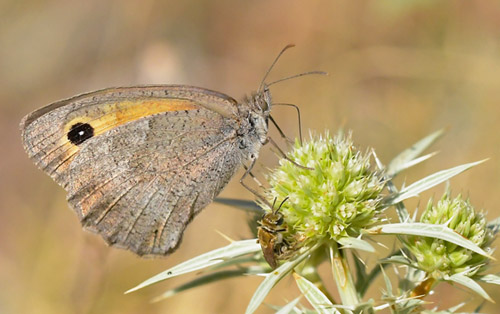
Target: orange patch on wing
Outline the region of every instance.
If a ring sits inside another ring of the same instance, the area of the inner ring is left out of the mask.
[[[77,116],[72,119],[66,124],[65,129],[66,134],[75,123],[89,123],[94,129],[94,136],[99,135],[109,130],[126,123],[148,116],[164,112],[187,110],[193,110],[198,108],[193,101],[181,99],[148,99],[150,100],[132,101],[124,101],[106,104],[102,104],[81,112],[82,116]]]
[[[78,111],[72,113],[70,119],[64,127],[64,135],[61,139],[60,145],[67,147],[66,154],[68,156],[72,155],[78,151],[79,147],[73,144],[68,140],[67,135],[73,125],[77,123],[88,123],[94,130],[94,137],[104,133],[123,124],[148,116],[164,112],[188,110],[194,110],[199,108],[193,101],[184,99],[149,99],[145,100],[129,101],[130,100],[105,103],[89,107],[85,107]]]
[[[114,113],[114,116],[108,117],[114,121],[115,126],[119,125],[147,116],[163,112],[189,110],[197,109],[197,106],[192,101],[181,99],[160,99],[156,100],[147,100],[136,102],[129,101],[118,103],[119,110]]]

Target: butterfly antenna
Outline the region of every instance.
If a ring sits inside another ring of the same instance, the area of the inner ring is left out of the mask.
[[[282,49],[266,72],[261,82],[258,90],[259,92],[263,90],[262,89],[269,74],[277,62],[280,58],[283,53],[290,48],[295,47],[295,45],[293,44],[288,44]]]
[[[306,72],[290,76],[277,80],[267,84],[267,86],[270,86],[277,83],[291,79],[303,76],[310,75],[328,75],[328,73],[323,71],[308,71],[310,72]]]

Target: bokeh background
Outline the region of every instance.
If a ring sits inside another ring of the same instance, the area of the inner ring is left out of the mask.
[[[237,239],[251,237],[244,212],[213,203],[189,226],[180,249],[168,258],[143,260],[128,252],[107,247],[99,237],[81,230],[77,217],[66,205],[64,191],[30,162],[23,151],[18,126],[22,116],[48,103],[83,92],[106,87],[153,83],[191,84],[224,92],[238,99],[256,89],[277,52],[289,42],[298,46],[286,53],[272,72],[270,80],[309,70],[328,70],[329,76],[311,76],[276,84],[272,89],[275,101],[293,103],[301,106],[304,130],[335,132],[340,126],[353,131],[355,143],[361,148],[373,147],[383,162],[387,162],[399,152],[430,132],[447,126],[447,134],[433,149],[440,152],[437,156],[405,174],[398,182],[411,182],[435,171],[479,159],[490,158],[488,162],[451,180],[453,192],[468,195],[475,207],[487,209],[490,220],[499,215],[498,194],[500,187],[500,3],[492,1],[464,1],[396,0],[374,1],[223,0],[143,1],[122,0],[50,1],[2,0],[0,6],[0,313],[241,313],[262,278],[252,277],[228,280],[192,290],[160,303],[148,303],[154,297],[194,276],[185,276],[125,296],[123,292],[149,277],[177,263],[227,243],[215,230]],[[443,308],[465,301],[470,302],[463,310],[472,310],[478,302],[462,289],[441,283],[431,301]],[[273,113],[286,133],[293,136],[297,133],[296,113],[285,108],[275,108]],[[292,279],[283,281],[266,301],[279,304],[298,295]],[[233,180],[221,196],[253,199],[251,195]],[[276,165],[276,156],[267,146],[260,155],[261,170]],[[420,203],[425,204],[430,196],[440,196],[444,188],[440,186],[422,196]],[[500,300],[500,292],[493,286],[483,286],[494,299]],[[370,289],[369,296],[378,299],[383,283]],[[500,308],[488,303],[483,312],[495,313]],[[416,208],[419,199],[407,202],[408,208]],[[262,306],[262,314],[271,311]]]

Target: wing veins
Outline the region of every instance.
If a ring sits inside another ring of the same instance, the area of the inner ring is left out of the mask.
[[[181,166],[180,165],[180,169],[183,169],[199,159],[200,158],[206,155],[215,149],[219,146],[232,139],[236,138],[236,136],[230,136],[220,141],[213,146],[212,146],[201,154],[197,156],[190,161]],[[167,171],[162,171],[165,172]]]
[[[160,231],[159,236],[157,235],[155,238],[155,242],[157,237],[159,240],[160,241],[167,223],[170,218],[171,215],[175,208],[173,208],[168,214],[165,218]],[[199,158],[196,158],[189,162],[189,164],[194,162],[194,161]],[[204,153],[207,154],[208,154],[210,150],[214,149],[216,147],[213,147],[213,148],[206,152]],[[221,158],[219,161],[219,165],[218,169],[220,169],[220,163],[222,160]],[[165,194],[167,195],[170,193],[171,189],[172,188],[169,188],[169,192]],[[192,207],[191,209],[191,214],[194,209]],[[182,168],[181,169],[185,167],[188,163],[186,165],[182,166]],[[166,181],[165,178],[162,177],[162,179]],[[194,202],[191,207],[194,206],[195,202]],[[197,201],[197,199],[199,195],[199,193],[196,198]],[[163,203],[165,202],[162,202],[161,206],[163,206]],[[155,244],[155,243],[153,243],[153,249]],[[215,197],[212,197],[212,201],[213,199]]]
[[[105,217],[118,202],[127,194],[141,182],[138,182],[132,185],[117,197],[113,200],[113,202],[109,204],[103,213],[101,213],[101,214],[95,222],[96,227]]]
[[[160,231],[160,234],[158,238],[159,239],[161,240],[161,237],[163,233],[163,231],[170,218],[171,215],[175,208],[175,207],[170,210],[165,218]],[[171,191],[173,185],[171,184],[170,184],[168,189],[168,193],[166,193],[164,198],[162,200],[160,208],[162,207]],[[165,181],[166,183],[166,181],[163,177],[159,176]],[[153,249],[154,247],[154,242],[153,244]]]
[[[73,157],[74,157],[77,152],[76,151],[71,154],[67,156],[62,161],[58,163],[56,167],[50,171],[49,175],[51,176],[56,173],[58,169],[62,166],[69,160]],[[43,168],[45,169],[50,164],[48,164]]]
[[[134,146],[135,150],[134,150],[129,147],[125,147],[119,150],[114,150],[99,156],[103,157],[120,152],[131,152],[140,151],[141,147]],[[205,129],[201,130],[193,130],[187,131],[171,139],[173,140],[188,133],[195,132],[220,131],[217,129]],[[56,167],[51,173],[57,172],[57,169],[69,160],[73,156],[80,151],[76,151],[68,156],[56,166]],[[65,144],[58,146],[40,158],[41,160],[48,159],[49,156],[65,145]],[[147,143],[159,143],[165,140],[163,139],[157,139],[159,140],[150,141]],[[66,150],[59,154],[62,155],[73,148],[69,145]],[[176,130],[166,132],[177,132]],[[127,133],[133,133],[132,131]]]
[[[122,197],[126,195],[131,189],[135,187],[140,183],[143,181],[139,181],[133,185],[123,193],[116,199],[110,204],[111,206],[107,205],[109,206],[106,209],[96,221],[96,225],[98,225],[115,205],[120,201]],[[132,176],[128,177],[126,181],[130,180],[130,179],[138,177],[143,174],[147,172],[147,170],[145,170],[138,174],[133,174]],[[146,168],[143,169],[147,169],[152,163],[151,161]],[[126,173],[126,171],[125,171],[121,173]]]
[[[139,220],[143,213],[145,209],[149,207],[149,205],[154,197],[160,190],[156,189],[154,193],[151,196],[145,206],[142,207],[138,214],[135,218],[134,221],[128,229],[126,233],[125,240],[124,238],[123,242],[126,242],[132,230],[135,226],[138,220]],[[140,194],[142,194],[150,187],[157,178],[157,176],[154,177],[143,189]]]

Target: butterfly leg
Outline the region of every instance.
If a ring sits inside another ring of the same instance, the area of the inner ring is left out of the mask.
[[[265,188],[264,186],[258,179],[251,171],[251,167],[250,170],[248,173],[256,183],[259,187],[259,188],[263,189]],[[245,165],[243,165],[244,169],[246,170],[250,169]]]
[[[262,196],[254,189],[247,185],[244,181],[244,180],[249,174],[253,177],[255,178],[255,177],[251,172],[251,171],[254,166],[256,162],[256,159],[252,159],[251,165],[247,167],[245,166],[246,171],[240,179],[240,183],[242,186],[253,194],[265,204],[271,208],[272,208],[271,204]]]
[[[314,170],[314,168],[310,168],[299,164],[289,158],[288,157],[281,149],[274,140],[270,137],[267,138],[267,139],[278,151],[282,156],[284,158],[296,166],[300,168],[311,170]]]
[[[281,129],[277,123],[272,116],[269,116],[270,121],[271,121],[276,128],[282,138],[286,141],[288,145],[290,145],[294,143],[294,141],[287,137]],[[301,135],[300,136],[301,138]]]
[[[293,107],[296,111],[297,112],[298,126],[299,136],[300,144],[302,144],[303,137],[302,134],[302,130],[301,115],[300,110],[298,106],[294,104],[284,103],[273,103],[273,106],[284,106]],[[282,137],[286,138],[286,137],[280,129],[277,124],[272,117],[270,117],[271,121],[276,127],[280,133]],[[293,144],[293,141],[290,142]]]

